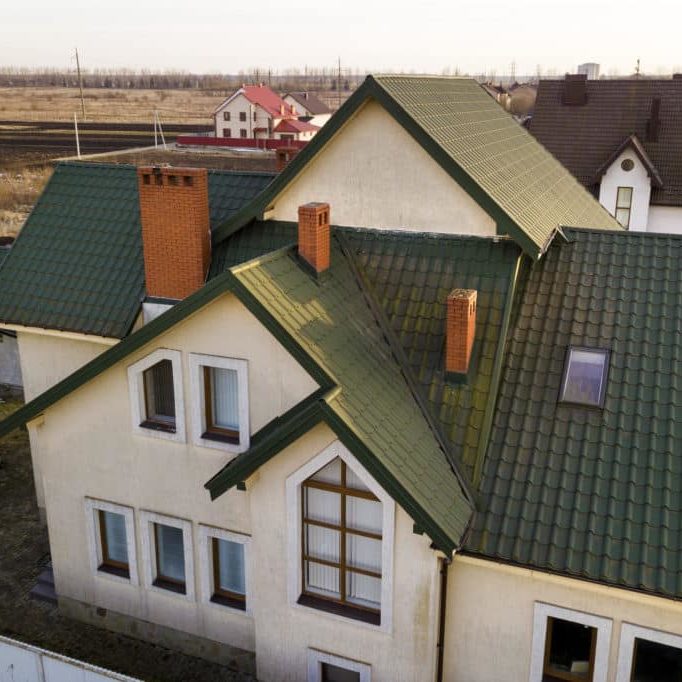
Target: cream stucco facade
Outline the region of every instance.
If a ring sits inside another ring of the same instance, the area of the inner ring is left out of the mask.
[[[682,635],[682,603],[626,590],[465,556],[456,556],[449,573],[446,631],[445,681],[488,682],[495,680],[514,682],[541,682],[540,677],[530,675],[537,672],[538,658],[544,654],[544,638],[535,637],[536,604],[551,614],[555,608],[576,613],[559,613],[577,618],[588,616],[604,623],[605,645],[605,665],[595,673],[595,680],[601,679],[605,682],[630,682],[630,670],[619,670],[619,657],[621,653],[621,633],[624,623],[673,635]],[[624,648],[633,643],[623,640]]]
[[[296,221],[299,206],[312,201],[330,202],[332,222],[337,225],[454,234],[467,234],[493,237],[496,233],[495,222],[424,150],[380,104],[370,100],[345,125],[274,201],[272,217],[279,220]]]
[[[235,455],[196,445],[189,436],[193,415],[189,356],[194,353],[243,359],[248,363],[251,434],[316,390],[317,385],[268,331],[230,294],[226,294],[46,410],[35,430],[42,460],[41,468],[57,593],[62,601],[89,605],[200,637],[256,652],[259,680],[305,680],[311,649],[370,665],[372,682],[402,679],[434,679],[438,604],[438,559],[427,538],[413,533],[412,520],[383,493],[390,527],[384,528],[387,602],[382,601],[382,626],[366,624],[296,604],[290,589],[300,569],[291,561],[287,527],[292,504],[286,483],[314,458],[334,446],[355,470],[369,477],[326,425],[315,427],[259,469],[247,482],[247,491],[231,490],[212,503],[203,485]],[[141,435],[132,429],[128,368],[158,349],[171,349],[181,354],[183,405],[188,434],[183,443]],[[238,535],[247,541],[247,612],[242,612],[211,603],[206,594],[208,563],[205,542],[206,527]],[[187,531],[185,548],[193,573],[187,595],[175,594],[149,584],[149,542],[145,518],[174,518]],[[134,531],[135,581],[98,572],[93,566],[93,523],[88,514],[100,503],[125,512]]]

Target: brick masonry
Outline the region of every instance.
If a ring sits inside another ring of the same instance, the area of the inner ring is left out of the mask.
[[[447,298],[446,335],[445,368],[446,372],[451,373],[466,374],[468,370],[475,336],[477,291],[469,289],[454,289]]]
[[[147,296],[179,300],[186,297],[203,286],[210,262],[210,229],[208,195],[208,173],[206,169],[171,167],[139,167],[138,180],[145,268],[146,290]]]
[[[318,274],[328,269],[330,264],[330,207],[328,203],[313,202],[298,207],[298,248],[299,256],[305,260]]]

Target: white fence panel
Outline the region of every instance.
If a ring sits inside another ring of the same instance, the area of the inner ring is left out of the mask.
[[[73,659],[0,636],[0,682],[141,682],[141,680],[122,675]]]

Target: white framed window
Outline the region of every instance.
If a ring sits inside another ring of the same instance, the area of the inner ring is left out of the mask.
[[[340,441],[336,441],[287,478],[286,482],[288,531],[288,590],[290,603],[297,608],[314,609],[330,618],[353,619],[359,624],[389,632],[392,626],[393,555],[395,504],[392,499]]]
[[[128,377],[133,431],[138,434],[181,442],[186,441],[181,356],[180,350],[158,349],[128,368]]]
[[[649,682],[661,680],[671,680],[682,679],[682,636],[642,627],[627,623],[623,623],[621,629],[616,682]]]
[[[543,682],[543,680],[554,680],[603,682],[607,680],[609,650],[611,638],[612,621],[605,618],[536,601],[534,609],[534,618],[531,663],[529,682]]]
[[[371,682],[371,667],[366,664],[309,648],[307,667],[307,682]]]
[[[192,535],[192,525],[189,521],[142,510],[139,515],[140,521],[140,534],[142,547],[145,585],[153,590],[181,597],[191,601],[195,599]]]
[[[88,533],[88,547],[92,572],[97,576],[134,585],[139,585],[136,553],[134,519],[134,513],[132,508],[90,498],[85,498],[86,525]]]
[[[250,607],[251,603],[249,587],[250,566],[249,561],[249,552],[250,536],[208,526],[200,525],[199,530],[201,577],[201,599],[203,603],[212,604],[220,608],[230,608],[247,614],[251,614]]]
[[[191,353],[189,357],[189,364],[192,400],[192,440],[198,445],[239,453],[247,451],[250,443],[249,419],[248,364],[246,360]]]
[[[631,214],[633,194],[633,187],[618,187],[617,191],[615,211],[615,217],[622,226],[627,229],[629,226]]]

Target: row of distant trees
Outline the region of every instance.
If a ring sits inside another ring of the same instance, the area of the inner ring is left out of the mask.
[[[280,72],[272,70],[255,68],[233,74],[197,74],[180,71],[155,72],[147,70],[138,71],[126,69],[115,70],[101,69],[82,71],[83,88],[144,89],[191,89],[224,91],[238,87],[243,83],[264,83],[278,90],[352,91],[361,82],[365,74],[347,69],[340,69],[324,68],[289,69]],[[78,76],[76,72],[53,69],[39,69],[0,67],[0,87],[78,87]]]

